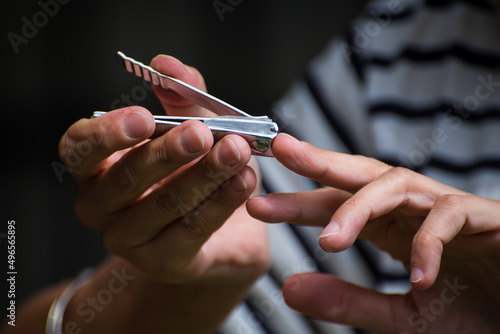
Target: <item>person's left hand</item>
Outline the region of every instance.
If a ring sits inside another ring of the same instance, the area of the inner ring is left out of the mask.
[[[166,284],[233,282],[239,281],[245,288],[266,271],[269,265],[269,252],[265,225],[248,215],[244,203],[253,191],[259,192],[258,167],[252,160],[250,147],[244,139],[234,134],[229,134],[215,143],[209,128],[200,121],[189,120],[158,137],[149,140],[155,126],[152,114],[142,107],[132,106],[109,112],[98,118],[80,120],[71,126],[60,141],[60,159],[68,165],[79,186],[79,195],[75,205],[77,213],[83,223],[102,232],[104,245],[111,253],[128,261],[151,279]],[[152,59],[151,66],[158,71],[187,83],[203,91],[206,87],[202,76],[197,70],[172,57],[161,55]],[[154,90],[167,115],[214,117],[213,113],[167,89],[155,85]],[[80,154],[81,147],[91,146],[85,154]]]
[[[246,207],[255,218],[270,222],[287,221],[298,225],[327,226],[318,240],[322,248],[331,252],[339,252],[351,246],[357,238],[370,240],[378,247],[404,263],[411,274],[412,290],[406,295],[387,295],[355,286],[328,275],[312,273],[300,274],[287,281],[283,287],[285,299],[290,306],[307,315],[329,321],[347,324],[379,333],[499,333],[500,294],[500,202],[475,196],[442,184],[422,175],[403,168],[392,167],[374,159],[321,150],[281,133],[273,142],[273,154],[284,166],[297,173],[315,180],[329,187],[308,192],[287,194],[271,194],[249,200]]]

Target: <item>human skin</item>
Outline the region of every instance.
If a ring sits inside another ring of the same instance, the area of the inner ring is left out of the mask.
[[[376,333],[500,333],[500,283],[500,202],[463,192],[406,169],[387,165],[374,159],[322,150],[281,133],[273,142],[273,154],[284,166],[297,173],[313,179],[328,187],[308,192],[271,194],[250,199],[247,203],[248,210],[254,217],[269,222],[287,221],[295,224],[325,227],[318,241],[322,248],[330,252],[339,252],[351,246],[357,238],[369,240],[376,246],[402,262],[411,273],[412,290],[404,295],[388,295],[356,286],[330,275],[315,273],[305,273],[292,276],[284,284],[283,291],[286,302],[293,308],[309,316],[328,321],[350,325]]]
[[[249,288],[269,267],[269,251],[265,224],[248,215],[244,202],[255,192],[260,192],[258,171],[247,142],[237,135],[229,135],[215,143],[211,131],[200,121],[188,121],[157,138],[149,140],[155,126],[152,114],[146,109],[134,106],[112,111],[98,118],[80,120],[70,127],[60,141],[59,149],[61,160],[68,165],[80,189],[75,208],[78,216],[85,225],[101,231],[103,243],[112,255],[95,268],[89,282],[72,297],[64,315],[63,333],[213,333],[237,304],[244,298]],[[6,333],[43,333],[50,304],[66,286],[67,282],[44,290],[29,300],[19,310],[15,327],[6,326]],[[198,71],[169,56],[157,56],[150,65],[157,70],[201,89],[205,89],[204,81]],[[214,115],[170,91],[155,86],[155,92],[168,115],[209,116]],[[90,153],[80,156],[78,148],[91,146]]]

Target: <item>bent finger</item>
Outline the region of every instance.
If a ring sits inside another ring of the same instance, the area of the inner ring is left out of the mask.
[[[412,216],[425,216],[439,197],[448,192],[457,191],[420,174],[414,172],[407,169],[398,167],[389,169],[378,178],[361,189],[343,204],[333,215],[329,224],[322,233],[319,244],[327,251],[341,251],[351,246],[370,220],[374,220],[390,213],[397,209],[401,213]],[[383,231],[377,229],[377,225],[368,231],[363,231],[365,236]],[[407,226],[412,228],[416,231],[417,227]]]
[[[77,181],[82,181],[92,176],[101,169],[99,163],[117,151],[128,148],[141,142],[151,136],[154,130],[154,119],[149,111],[140,107],[134,106],[116,110],[94,119],[81,119],[70,127],[62,137],[59,144],[59,153],[61,161],[68,167]]]
[[[173,57],[165,55],[157,55],[151,62],[151,67],[161,73],[177,79],[205,92],[206,90],[206,86],[202,75],[193,67],[185,65],[179,60]],[[208,111],[189,100],[181,96],[172,90],[162,88],[161,86],[154,86],[154,90],[165,110],[168,114],[173,115],[207,116],[213,116],[214,114]]]
[[[226,266],[232,264],[230,259],[217,257],[216,254],[211,254],[209,250],[203,251],[202,248],[213,233],[219,229],[238,207],[240,207],[251,194],[256,185],[256,175],[250,167],[244,167],[241,171],[219,187],[212,195],[190,212],[168,226],[151,241],[133,249],[128,258],[133,262],[137,259],[137,267],[142,268],[145,257],[156,263],[155,265],[145,268],[151,276],[159,280],[172,283],[185,282],[200,276],[211,268],[215,268],[219,265]],[[162,254],[173,254],[166,261]],[[225,263],[215,263],[216,259]],[[151,256],[151,254],[158,254],[158,256]]]
[[[304,142],[300,142],[296,139],[286,134],[282,133],[277,136],[273,141],[272,151],[274,155],[279,162],[289,169],[299,174],[317,181],[328,186],[348,191],[352,193],[374,180],[391,167],[388,165],[377,160],[361,156],[352,155],[319,149],[308,143]]]
[[[331,188],[321,188],[316,190],[297,193],[276,193],[255,197],[248,200],[247,207],[249,214],[258,219],[267,222],[287,222],[298,225],[317,226],[326,226],[336,209],[352,195],[347,192]]]
[[[497,230],[498,211],[493,208],[500,208],[498,201],[487,199],[472,195],[465,195],[449,194],[439,198],[416,234],[412,242],[411,265],[411,273],[410,280],[414,286],[423,289],[430,287],[435,281],[438,275],[444,247],[459,235],[469,236]],[[466,251],[471,256],[474,248],[479,248],[469,240],[468,245],[472,248],[470,252]]]
[[[77,208],[81,218],[90,214],[104,216],[121,210],[135,201],[149,188],[154,184],[170,175],[183,166],[197,159],[205,154],[212,148],[213,136],[207,126],[200,122],[190,120],[181,124],[160,137],[156,138],[141,146],[129,151],[105,171],[101,176],[90,181],[88,186],[80,190]],[[90,206],[94,210],[87,210]]]
[[[109,224],[105,227],[107,248],[119,252],[124,249],[131,248],[141,245],[155,238],[167,226],[181,217],[188,215],[211,196],[218,191],[219,187],[245,167],[251,156],[251,151],[245,140],[236,135],[228,135],[216,144],[212,150],[199,162],[175,175],[161,186],[155,189],[132,206],[123,211]],[[148,217],[147,221],[143,217]]]

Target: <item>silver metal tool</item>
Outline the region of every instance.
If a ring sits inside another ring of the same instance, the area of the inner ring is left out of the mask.
[[[272,140],[276,137],[279,131],[278,125],[266,116],[252,116],[225,102],[213,96],[179,80],[162,74],[150,67],[129,57],[125,56],[122,52],[117,52],[117,58],[127,71],[134,74],[155,85],[159,85],[165,89],[170,89],[185,98],[221,116],[211,118],[203,117],[154,116],[156,125],[154,136],[158,136],[166,132],[185,121],[193,119],[205,123],[211,130],[216,140],[230,133],[237,134],[245,139],[249,144],[254,155],[267,156],[272,158],[271,145]],[[93,117],[98,117],[106,113],[104,112],[94,112]]]
[[[210,118],[206,117],[190,117],[162,116],[154,115],[156,127],[155,131],[152,137],[158,137],[187,120],[197,120],[206,124],[212,132],[216,141],[221,139],[224,136],[230,133],[236,134],[245,139],[249,144],[252,150],[252,154],[262,156],[273,157],[271,149],[271,141],[278,133],[278,126],[270,119],[266,117],[219,116]],[[95,111],[92,117],[95,118],[106,114],[106,112],[100,111]]]

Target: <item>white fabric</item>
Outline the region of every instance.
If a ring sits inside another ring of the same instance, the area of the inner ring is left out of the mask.
[[[337,39],[309,66],[308,79],[299,81],[292,86],[288,95],[277,104],[274,118],[282,124],[281,129],[324,149],[342,152],[355,148],[362,154],[414,168],[439,181],[482,196],[500,199],[500,118],[494,114],[500,111],[500,67],[483,65],[482,59],[500,59],[500,26],[497,14],[463,0],[432,7],[423,0],[388,0],[374,2],[368,5],[363,16],[356,20],[350,28],[351,35],[362,44],[350,45],[343,39]],[[262,323],[274,333],[354,333],[350,328],[305,319],[291,310],[278,298],[271,305],[269,296],[277,296],[280,284],[293,273],[321,269],[353,283],[391,293],[407,291],[409,287],[407,273],[400,263],[363,241],[340,254],[326,254],[318,248],[316,241],[321,229],[294,227],[285,224],[269,225],[273,261],[271,275],[264,277],[250,293],[249,299],[273,309]],[[259,160],[268,192],[289,192],[311,190],[317,186],[314,182],[287,171],[276,160],[267,158]],[[240,326],[235,319],[242,320],[245,309],[240,307],[228,321],[233,329]],[[430,59],[413,59],[411,53],[417,53]],[[401,4],[397,11],[389,11],[395,3]],[[253,328],[253,333],[262,333],[261,329]],[[278,327],[279,322],[291,326]],[[372,13],[383,13],[378,18]],[[440,105],[451,109],[440,110]]]

